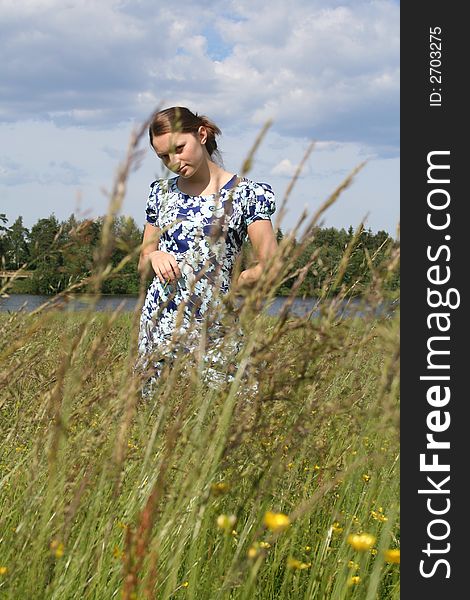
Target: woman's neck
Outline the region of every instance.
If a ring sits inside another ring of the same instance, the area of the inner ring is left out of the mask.
[[[217,193],[233,176],[233,174],[216,165],[213,161],[209,161],[202,165],[194,175],[187,179],[180,177],[178,179],[178,188],[184,193],[195,196],[200,195],[208,195]]]

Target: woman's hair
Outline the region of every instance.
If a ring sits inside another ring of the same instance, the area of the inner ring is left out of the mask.
[[[204,126],[207,131],[206,149],[211,157],[216,152],[218,152],[216,137],[221,134],[219,127],[205,116],[192,113],[188,108],[182,107],[172,107],[156,112],[152,118],[149,127],[149,132],[150,144],[153,148],[153,138],[170,132],[189,133],[197,134],[199,127]]]

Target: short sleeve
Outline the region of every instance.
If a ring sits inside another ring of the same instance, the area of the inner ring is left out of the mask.
[[[247,191],[245,211],[245,220],[247,228],[252,223],[258,220],[270,220],[271,215],[275,212],[275,195],[270,185],[265,183],[251,183],[247,187]]]
[[[153,182],[150,186],[150,191],[147,202],[146,207],[146,221],[152,225],[157,226],[158,212],[158,204],[159,200],[158,198],[160,190],[159,180]]]

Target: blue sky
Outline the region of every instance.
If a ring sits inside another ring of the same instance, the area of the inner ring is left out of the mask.
[[[351,186],[325,216],[323,226],[354,227],[364,218],[373,231],[384,229],[394,236],[399,220],[399,5],[393,1],[260,0],[198,1],[182,0],[176,5],[149,0],[4,0],[0,5],[0,46],[3,58],[0,68],[2,99],[0,111],[0,212],[6,213],[10,223],[21,214],[27,227],[53,212],[61,220],[71,215],[93,217],[106,212],[107,199],[103,189],[109,189],[119,161],[124,155],[131,130],[158,106],[184,105],[213,119],[223,131],[220,145],[226,169],[236,172],[263,124],[270,118],[274,122],[258,152],[250,178],[271,183],[280,204],[293,172],[312,139],[317,144],[291,196],[281,227],[286,231],[293,226],[304,209],[311,214],[357,164],[368,161]],[[149,183],[163,173],[158,160],[149,147],[140,168],[132,174],[122,212],[143,225]]]

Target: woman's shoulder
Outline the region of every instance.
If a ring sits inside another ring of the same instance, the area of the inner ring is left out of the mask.
[[[151,194],[156,195],[161,192],[163,193],[171,191],[175,188],[176,181],[176,177],[172,178],[163,178],[157,179],[150,184]]]
[[[239,177],[238,183],[238,187],[244,195],[248,196],[252,195],[261,196],[268,194],[269,195],[273,195],[273,189],[269,183],[255,181],[250,179],[246,177]]]
[[[245,217],[245,224],[249,225],[257,220],[264,219],[269,219],[276,209],[276,205],[275,196],[270,184],[256,181],[246,178],[241,178],[239,185],[240,192],[239,196]]]
[[[247,191],[258,193],[258,194],[264,191],[273,192],[272,188],[270,184],[260,181],[255,181],[252,179],[248,179],[248,177],[238,177],[238,187]]]

